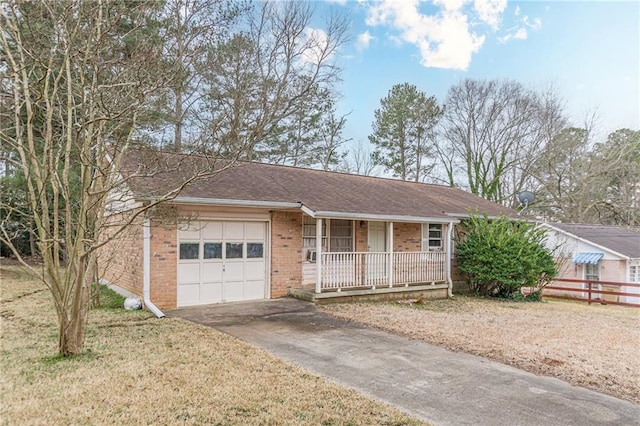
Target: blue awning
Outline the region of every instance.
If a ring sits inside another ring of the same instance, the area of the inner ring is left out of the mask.
[[[592,253],[580,252],[573,258],[572,262],[576,264],[597,264],[604,255],[603,253]]]

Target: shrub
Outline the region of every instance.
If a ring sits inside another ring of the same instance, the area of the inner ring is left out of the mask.
[[[545,231],[532,224],[522,221],[513,221],[505,217],[490,220],[485,216],[473,215],[463,222],[464,235],[456,244],[459,268],[467,274],[472,290],[482,295],[515,299],[522,299],[521,287],[530,287],[541,288],[553,278],[557,273],[553,257],[544,245]]]

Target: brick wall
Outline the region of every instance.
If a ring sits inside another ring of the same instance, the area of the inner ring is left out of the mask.
[[[150,249],[150,297],[152,302],[160,308],[174,308],[177,304],[177,228],[175,224],[161,223],[151,220]]]
[[[355,233],[355,252],[368,252],[368,221],[362,221],[364,226],[362,228],[360,225],[361,221],[355,221],[354,225]]]
[[[395,252],[416,252],[421,251],[421,224],[417,223],[394,223],[394,230],[393,243]]]
[[[128,220],[128,216],[120,214],[111,216],[106,220],[107,225],[104,229],[101,238],[111,240],[98,251],[98,259],[99,276],[113,284],[123,288],[132,293],[141,296],[143,291],[143,241],[142,236],[143,230],[140,219],[133,223],[122,233],[115,235],[117,230]]]
[[[126,217],[119,215],[114,215],[107,220],[112,226],[106,228],[105,237],[114,238],[100,250],[99,259],[100,276],[113,284],[141,297],[143,296],[143,232],[142,219],[137,220],[118,236],[113,237],[117,224],[123,223]],[[176,304],[177,262],[177,238],[175,225],[169,225],[152,220],[150,232],[150,295],[152,302],[160,308],[174,308]]]
[[[284,212],[274,211],[271,217],[271,297],[280,297],[286,295],[288,288],[297,288],[301,286],[302,282],[302,213],[298,212]]]

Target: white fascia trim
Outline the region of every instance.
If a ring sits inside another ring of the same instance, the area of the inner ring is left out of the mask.
[[[313,213],[313,215],[308,213],[303,205],[303,211],[311,216],[317,218],[361,220],[378,221],[413,223],[438,223],[455,224],[460,222],[459,220],[428,217],[407,216],[397,215],[388,215],[364,213],[334,212],[324,211],[314,211],[306,209]]]
[[[301,207],[299,208],[303,211],[302,212],[313,218],[317,217],[316,216],[316,212],[312,210],[303,204],[301,202]]]
[[[551,229],[552,230],[590,245],[594,246],[615,256],[620,257],[625,260],[630,260],[630,257],[618,252],[596,243],[586,239],[564,230],[558,228],[548,223],[545,222],[540,224],[540,225]]]
[[[467,214],[449,213],[445,213],[445,215],[452,217],[460,218],[463,219],[467,219],[473,216],[472,214]],[[487,218],[492,220],[499,219],[503,217],[506,217],[513,220],[524,220],[517,217],[507,216],[506,215],[502,216],[488,215]],[[457,221],[460,222],[460,220]]]
[[[268,209],[295,209],[300,208],[302,204],[298,202],[278,202],[270,201],[248,200],[226,199],[218,199],[194,197],[177,197],[169,202],[176,204],[182,204],[213,205],[218,206],[241,207],[270,208]]]

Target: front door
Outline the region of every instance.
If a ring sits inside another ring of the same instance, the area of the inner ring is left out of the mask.
[[[376,222],[370,221],[368,228],[368,252],[386,252],[386,222]]]
[[[367,255],[366,268],[366,276],[369,285],[381,285],[386,281],[387,271],[387,258],[388,254],[386,254],[387,249],[386,238],[386,223],[370,221],[368,227],[368,251],[371,253]]]

